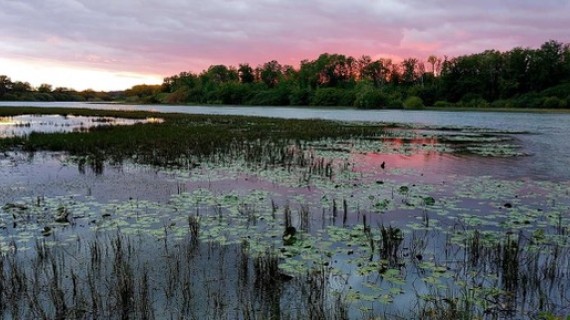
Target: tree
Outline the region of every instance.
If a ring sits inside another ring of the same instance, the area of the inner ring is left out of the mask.
[[[193,88],[198,85],[199,79],[198,81],[198,76],[190,72],[182,72],[177,75],[165,78],[162,85],[162,92],[170,93],[175,92],[179,90],[187,90]]]
[[[390,60],[389,69],[389,80],[391,84],[396,86],[400,84],[402,80],[402,76],[400,72],[400,69],[398,64],[393,64]]]
[[[41,84],[38,88],[37,91],[41,93],[51,93],[52,91],[52,86],[49,84],[43,83],[45,84]]]
[[[564,70],[564,46],[562,43],[552,40],[550,40],[542,45],[539,50],[535,50],[531,56],[529,69],[530,73],[532,87],[529,89],[539,91],[545,89],[558,83],[565,77]]]
[[[239,65],[238,72],[240,82],[245,84],[248,83],[253,83],[255,80],[255,76],[253,71],[253,67],[252,69],[249,64],[245,63]]]
[[[434,76],[436,76],[437,75],[435,69],[436,63],[437,63],[439,59],[434,55],[430,55],[427,60],[428,64],[429,62],[431,66],[431,71]]]
[[[273,60],[266,63],[260,68],[260,75],[262,82],[266,84],[267,87],[272,88],[276,86],[280,79],[282,75],[282,67],[277,61]]]
[[[11,80],[8,76],[4,75],[0,75],[0,97],[5,96],[3,95],[12,91],[12,86],[13,84]]]
[[[407,85],[413,85],[416,81],[418,78],[417,70],[418,66],[418,59],[412,58],[408,58],[403,61],[401,65],[403,69],[402,78],[403,83]]]
[[[363,56],[357,61],[358,71],[358,79],[371,82],[376,87],[383,85],[387,80],[387,76],[389,72],[385,64],[387,60],[381,59],[374,61],[368,56]]]
[[[202,73],[199,77],[205,82],[210,82],[218,84],[233,81],[237,81],[239,78],[238,70],[234,68],[229,68],[224,65],[213,65],[208,68],[208,70]]]
[[[24,93],[32,91],[32,87],[31,87],[30,83],[26,82],[17,81],[13,83],[12,87],[12,91],[15,93]]]

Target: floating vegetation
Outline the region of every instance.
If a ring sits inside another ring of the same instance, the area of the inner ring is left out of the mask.
[[[74,155],[64,159],[61,166],[77,166],[78,175],[105,175],[104,168],[120,161],[124,167],[137,162],[137,169],[160,172],[152,177],[170,182],[172,193],[164,200],[152,200],[147,196],[104,200],[91,196],[92,191],[71,187],[53,195],[40,188],[34,196],[13,196],[0,208],[0,313],[7,318],[113,318],[308,319],[413,318],[436,319],[511,318],[534,319],[544,315],[561,318],[569,313],[570,227],[570,183],[449,173],[429,175],[419,167],[402,167],[396,160],[414,162],[414,155],[442,154],[480,143],[493,150],[517,144],[511,133],[491,133],[474,130],[464,139],[457,130],[394,129],[393,125],[342,124],[324,121],[310,127],[308,121],[229,117],[164,115],[164,123],[102,129],[87,133],[31,135],[26,139],[5,139],[1,144],[22,150],[67,150]],[[468,155],[481,160],[479,151]]]

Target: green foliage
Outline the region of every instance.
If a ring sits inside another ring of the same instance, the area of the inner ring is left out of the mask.
[[[425,107],[421,98],[416,96],[409,96],[403,103],[403,105],[405,109],[421,109]]]
[[[242,103],[247,100],[249,93],[246,86],[241,85],[236,82],[228,82],[220,85],[214,95],[218,97],[216,100],[221,102],[221,104],[234,105],[238,105]]]
[[[450,107],[451,105],[450,103],[446,101],[443,101],[439,100],[441,101],[437,101],[432,105],[435,107],[441,108],[442,107]]]
[[[107,101],[113,99],[121,99],[136,103],[172,103],[280,105],[351,106],[359,108],[418,108],[420,104],[401,102],[404,97],[418,97],[427,106],[444,106],[443,101],[462,107],[477,108],[485,107],[518,108],[567,108],[570,94],[570,45],[551,40],[546,42],[538,49],[517,48],[504,52],[493,50],[442,60],[435,56],[429,56],[425,61],[411,57],[397,63],[382,58],[375,60],[368,56],[357,58],[340,54],[323,53],[313,60],[302,60],[298,69],[272,60],[254,68],[245,62],[237,66],[213,65],[200,73],[184,72],[165,78],[161,86],[137,85],[120,94],[99,93],[89,90],[78,92],[63,88],[52,89],[51,85],[43,84],[35,91],[28,82],[12,81],[8,76],[0,75],[0,100],[60,101]]]
[[[262,118],[258,117],[175,114],[158,114],[149,112],[46,108],[2,107],[0,111],[0,116],[9,116],[23,114],[55,114],[96,116],[100,115],[129,118],[161,117],[164,123],[152,123],[127,126],[102,127],[86,132],[58,133],[49,134],[35,133],[25,137],[0,139],[0,147],[5,149],[16,146],[26,151],[47,150],[58,151],[65,150],[74,155],[89,156],[99,159],[103,158],[119,161],[136,157],[138,161],[149,164],[160,165],[171,164],[177,161],[194,157],[207,157],[215,153],[231,152],[232,148],[247,146],[252,142],[260,146],[280,142],[286,149],[294,141],[374,135],[382,131],[377,124],[366,125],[356,124],[341,124],[335,121]],[[261,152],[259,157],[266,157]]]
[[[33,94],[34,98],[35,101],[39,101],[48,102],[53,101],[55,100],[51,94],[39,92]]]
[[[291,92],[289,96],[289,100],[291,105],[298,106],[305,106],[310,105],[310,101],[312,100],[313,96],[313,91],[307,88],[294,88]]]
[[[561,99],[565,99],[566,97],[570,96],[570,83],[565,83],[558,85],[544,90],[540,92],[541,95],[547,97],[556,97]]]
[[[438,96],[437,90],[435,86],[429,85],[415,85],[407,90],[407,96],[417,96],[421,98],[425,105],[430,106],[434,105],[437,100]]]
[[[492,102],[490,105],[493,108],[501,108],[499,109],[512,108],[513,106],[513,104],[511,100],[500,99]]]
[[[538,319],[543,320],[570,320],[570,315],[566,316],[567,317],[562,316],[558,316],[549,312],[539,312],[538,317]]]
[[[288,91],[284,90],[276,89],[267,90],[261,91],[255,94],[251,99],[247,101],[247,104],[254,105],[264,106],[289,105],[289,95]]]
[[[543,100],[542,107],[545,108],[551,109],[562,108],[566,107],[566,101],[565,99],[561,99],[557,97],[552,96],[547,98],[546,98]]]
[[[344,90],[337,88],[318,88],[315,92],[313,97],[311,101],[311,105],[316,106],[337,106],[342,105],[344,98]]]
[[[513,99],[513,103],[512,106],[516,108],[541,108],[543,105],[544,98],[535,92],[531,92],[522,95]]]
[[[403,109],[404,107],[404,105],[400,97],[392,96],[388,102],[388,108],[393,109]]]
[[[373,109],[384,108],[388,105],[389,97],[385,94],[379,90],[369,86],[360,89],[356,94],[356,100],[355,98],[354,106],[361,109]]]
[[[464,95],[459,104],[459,105],[463,107],[474,108],[486,108],[490,107],[490,105],[484,98],[477,94],[469,93],[465,95]]]

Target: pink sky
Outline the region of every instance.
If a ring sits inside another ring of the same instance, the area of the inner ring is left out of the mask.
[[[479,52],[489,49],[508,50],[517,46],[534,48],[551,39],[566,43],[570,42],[570,0],[503,0],[499,1],[433,0],[211,0],[204,1],[186,0],[35,0],[18,1],[7,0],[0,7],[0,19],[3,23],[0,33],[0,74],[8,75],[14,81],[28,81],[34,86],[44,83],[82,90],[88,88],[103,90],[125,89],[135,84],[148,83],[161,83],[162,78],[184,71],[198,73],[212,64],[236,65],[247,62],[254,66],[273,60],[296,66],[303,59],[314,59],[324,52],[360,56],[399,58],[413,57],[425,60],[430,54],[454,56]]]

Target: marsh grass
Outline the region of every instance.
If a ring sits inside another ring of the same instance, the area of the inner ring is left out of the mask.
[[[34,248],[22,250],[13,242],[11,250],[0,256],[0,310],[4,318],[64,319],[68,318],[153,319],[168,318],[209,319],[336,319],[373,318],[383,314],[388,318],[398,315],[389,305],[396,296],[373,296],[373,303],[351,299],[365,293],[364,288],[350,288],[354,274],[343,274],[332,267],[339,256],[335,253],[319,252],[312,264],[294,273],[285,272],[281,264],[301,258],[296,254],[289,256],[280,253],[283,248],[297,252],[315,245],[309,230],[304,231],[299,245],[284,247],[267,246],[262,252],[253,239],[244,238],[237,244],[221,244],[214,241],[203,241],[200,236],[209,211],[212,221],[219,221],[215,202],[210,211],[203,208],[200,218],[192,213],[187,217],[186,236],[181,240],[172,239],[171,230],[155,237],[143,234],[126,235],[116,231],[95,233],[94,237],[82,236],[70,243],[58,238],[58,232],[34,242]],[[412,308],[401,314],[402,318],[445,319],[502,318],[533,318],[537,311],[560,314],[562,305],[569,299],[565,283],[569,263],[568,247],[551,240],[541,232],[508,231],[500,236],[489,236],[488,231],[472,230],[461,224],[452,225],[450,230],[423,229],[408,233],[393,225],[372,227],[367,214],[354,212],[362,217],[360,225],[336,227],[351,243],[350,256],[358,256],[353,268],[369,268],[368,278],[379,277],[382,281],[372,283],[382,291],[386,285],[397,293],[405,280],[421,285],[415,291],[416,299],[409,302]],[[313,221],[315,211],[308,206],[300,206],[298,213],[286,204],[276,226],[280,228],[308,218]],[[463,241],[442,241],[446,234],[464,234]],[[444,244],[447,254],[429,252],[431,247]]]
[[[96,127],[87,132],[69,133],[33,133],[26,137],[0,139],[0,150],[17,147],[25,151],[49,150],[54,151],[67,151],[74,155],[87,157],[89,164],[96,165],[104,160],[118,162],[128,159],[134,159],[138,162],[155,165],[177,165],[186,167],[196,165],[205,160],[214,161],[226,161],[240,157],[251,163],[279,164],[286,166],[298,165],[305,166],[310,165],[312,171],[327,175],[332,175],[331,163],[324,159],[313,159],[307,154],[299,149],[303,141],[310,141],[328,138],[344,138],[362,136],[374,136],[384,128],[376,124],[351,124],[320,120],[279,119],[235,116],[198,115],[119,111],[107,111],[76,109],[38,108],[2,108],[0,110],[0,115],[33,114],[64,114],[120,117],[125,118],[137,118],[156,117],[164,119],[164,123],[152,123],[121,126]]]
[[[166,255],[164,245],[142,235],[130,237],[115,233],[102,235],[89,243],[87,250],[81,246],[53,246],[39,240],[33,252],[17,252],[0,256],[0,309],[2,318],[51,319],[159,319],[167,318],[184,319],[225,319],[229,317],[243,319],[297,319],[301,318],[330,319],[333,314],[343,314],[347,311],[340,301],[324,302],[323,298],[327,293],[327,276],[320,271],[296,278],[284,277],[278,266],[279,257],[272,249],[258,256],[249,255],[247,243],[229,248],[210,243],[191,244],[191,240],[170,244],[175,249]],[[150,249],[157,253],[147,257],[140,256]],[[290,308],[298,303],[307,307]],[[306,292],[302,298],[298,296],[297,292]],[[91,259],[83,259],[86,254],[91,255]],[[337,310],[329,309],[338,303]]]

